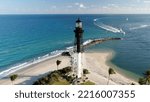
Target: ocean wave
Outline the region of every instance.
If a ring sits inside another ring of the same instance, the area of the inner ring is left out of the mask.
[[[9,53],[9,51],[7,50],[2,50],[4,51],[0,51],[0,54]]]
[[[139,25],[141,26],[138,26],[134,27],[128,29],[133,30],[134,30],[146,28],[150,26],[150,25]]]
[[[87,45],[93,41],[93,40],[90,39],[88,40],[83,43],[83,45]]]

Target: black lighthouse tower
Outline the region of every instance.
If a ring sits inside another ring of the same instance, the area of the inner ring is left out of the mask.
[[[84,32],[82,28],[82,23],[78,17],[78,20],[76,22],[75,31],[74,29],[75,35],[75,44],[74,42],[75,50],[74,48],[75,52],[80,53],[81,52],[82,54],[83,50],[83,32]]]

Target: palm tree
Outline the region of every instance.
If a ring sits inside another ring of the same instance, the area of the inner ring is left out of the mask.
[[[143,78],[139,78],[139,81],[138,81],[140,85],[150,85],[150,70],[146,71],[144,74],[143,72],[144,77]]]
[[[18,76],[17,74],[14,74],[10,76],[10,80],[11,80],[13,86],[13,81],[15,81]]]
[[[61,61],[59,60],[56,61],[57,69],[58,71],[58,67],[61,63]]]
[[[146,83],[146,79],[144,78],[139,78],[138,84],[139,83],[141,85],[145,85]]]
[[[112,74],[116,74],[116,72],[111,68],[109,68],[108,71],[109,76],[108,79],[107,86],[109,83],[111,73]]]
[[[145,72],[144,75],[146,81],[146,85],[150,85],[150,70],[149,70]]]

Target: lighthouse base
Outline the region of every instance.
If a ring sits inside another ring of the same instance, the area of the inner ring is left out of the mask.
[[[81,58],[82,60],[82,54],[81,53],[77,53],[77,77],[80,78],[81,78],[83,74],[82,62]]]

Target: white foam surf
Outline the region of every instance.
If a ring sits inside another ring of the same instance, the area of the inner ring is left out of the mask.
[[[1,72],[0,73],[0,79],[9,75],[21,69],[23,69],[35,64],[36,64],[45,60],[53,58],[60,55],[63,51],[64,53],[64,50],[58,50],[54,51],[50,53],[43,56],[38,57],[32,60],[26,61],[28,62],[20,63],[9,68],[8,69]]]

